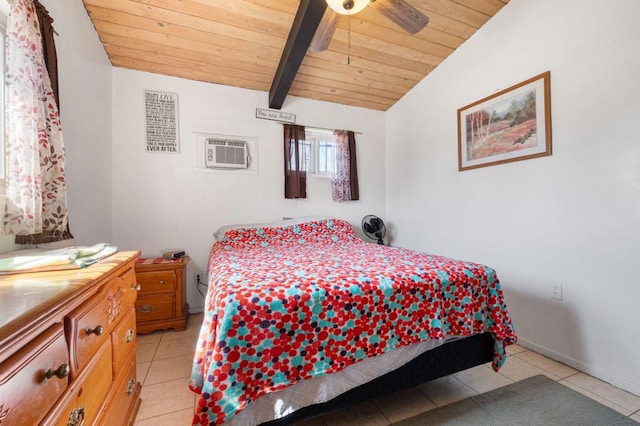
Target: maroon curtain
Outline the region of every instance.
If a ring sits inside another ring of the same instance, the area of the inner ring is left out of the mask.
[[[38,0],[33,0],[33,2],[38,20],[41,35],[45,65],[50,78],[52,89],[59,110],[60,107],[58,85],[57,56],[54,37],[55,31],[52,25],[53,20],[44,6],[40,4]],[[66,229],[63,233],[50,231],[46,231],[40,234],[28,235],[16,235],[15,240],[15,244],[42,244],[66,240],[74,238],[70,230],[68,221]]]
[[[352,131],[348,131],[348,142],[350,157],[350,172],[351,194],[351,200],[359,200],[359,187],[358,180],[357,165],[355,133]]]
[[[357,170],[357,164],[355,140],[355,135],[353,131],[335,130],[333,135],[336,155],[336,169],[331,183],[332,189],[332,199],[335,201],[348,201],[359,200],[359,190]]]
[[[303,143],[305,139],[305,130],[304,126],[284,124],[284,166],[285,188],[285,199],[291,199],[306,198],[306,171],[304,167],[304,160]]]
[[[38,0],[34,0],[33,3],[35,7],[42,39],[43,47],[43,51],[45,59],[45,65],[47,69],[58,108],[60,109],[59,93],[58,88],[58,79],[57,56],[54,37],[55,31],[52,25],[54,20],[50,16],[46,8],[40,4]]]

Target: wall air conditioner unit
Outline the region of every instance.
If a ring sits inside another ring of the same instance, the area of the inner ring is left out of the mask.
[[[207,168],[222,169],[245,169],[249,167],[250,162],[250,158],[247,141],[241,140],[237,140],[214,138],[207,138],[205,141],[205,163]]]

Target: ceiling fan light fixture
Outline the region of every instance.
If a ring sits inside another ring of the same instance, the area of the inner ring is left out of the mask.
[[[357,13],[363,10],[368,4],[370,0],[326,0],[328,6],[336,12],[345,15],[349,15]]]

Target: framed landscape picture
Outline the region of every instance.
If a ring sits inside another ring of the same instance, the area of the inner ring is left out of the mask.
[[[458,159],[459,171],[551,155],[550,71],[539,75],[466,106],[458,109]]]

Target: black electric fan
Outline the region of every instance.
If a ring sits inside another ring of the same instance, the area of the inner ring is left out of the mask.
[[[373,240],[377,240],[377,244],[383,245],[384,243],[383,239],[386,233],[386,228],[384,222],[378,217],[374,215],[368,215],[363,218],[362,223],[362,228],[366,236]]]

